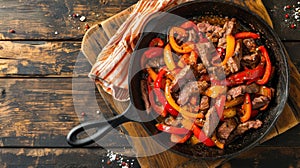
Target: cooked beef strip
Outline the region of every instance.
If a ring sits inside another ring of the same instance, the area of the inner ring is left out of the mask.
[[[237,135],[242,135],[242,134],[250,129],[254,128],[255,129],[259,128],[260,126],[261,128],[262,122],[263,121],[261,121],[257,119],[258,120],[253,121],[253,120],[248,121],[244,123],[239,124],[236,129],[235,131]]]
[[[250,54],[252,55],[247,55],[243,56],[241,63],[242,65],[252,69],[256,67],[260,61],[260,55],[259,57],[258,53],[254,52],[256,53]]]
[[[219,122],[219,118],[215,107],[213,105],[208,111],[206,115],[205,116],[205,121],[204,125],[202,129],[206,136],[207,135],[209,138],[215,130]]]
[[[242,42],[241,40],[237,40],[236,42],[235,51],[233,56],[229,58],[226,65],[224,65],[224,69],[228,68],[231,73],[233,73],[238,72],[241,66],[240,64],[242,57]],[[227,73],[226,75],[228,75]]]
[[[246,85],[246,87],[244,91],[247,93],[255,93],[259,92],[259,85],[255,84],[257,83],[253,83],[249,85]]]
[[[200,94],[202,93],[208,88],[209,84],[205,81],[190,81],[192,82],[188,82],[180,92],[179,97],[177,101],[178,104],[182,105],[186,104],[191,96],[191,95],[196,94]]]
[[[258,109],[268,104],[270,101],[266,96],[258,96],[260,97],[255,97],[252,101],[252,109]]]
[[[147,81],[145,80],[141,80],[140,84],[142,96],[142,99],[144,102],[147,114],[148,113],[150,113],[151,107],[151,105],[148,98],[147,85]]]
[[[218,137],[219,137],[223,139],[227,140],[233,130],[237,127],[237,123],[234,118],[229,118],[231,119],[226,119],[218,128],[217,133]]]
[[[209,104],[209,97],[207,96],[202,96],[200,101],[200,105],[199,109],[202,111],[209,109],[210,105]]]
[[[165,64],[163,57],[157,57],[149,59],[149,61],[147,63],[150,67],[157,68],[164,66]]]
[[[244,45],[248,48],[250,52],[255,52],[256,48],[256,43],[254,39],[250,38],[246,39],[243,40]]]
[[[196,78],[190,65],[185,66],[182,70],[181,68],[180,72],[174,75],[174,80],[172,82],[171,88],[173,92],[177,92],[180,88],[181,87],[186,84],[187,81],[190,80],[196,80]]]
[[[206,68],[210,67],[211,65],[211,63],[210,62],[215,53],[216,50],[213,44],[214,43],[209,42],[205,42],[203,43],[196,43],[196,45],[195,46],[199,54],[199,56],[202,62]]]
[[[226,21],[223,27],[224,34],[223,35],[219,40],[218,44],[217,46],[219,47],[226,48],[226,36],[230,34],[232,34],[234,28],[236,23],[236,20],[234,19],[229,20],[231,21]]]
[[[225,70],[220,66],[212,66],[214,67],[209,67],[208,70],[210,76],[215,76],[217,79],[222,80],[226,78],[226,74],[227,74]]]
[[[239,96],[244,94],[245,93],[257,93],[259,90],[259,86],[257,84],[253,83],[249,85],[241,85],[234,87],[229,90],[228,89],[227,96],[227,100],[230,100],[235,98]]]
[[[194,74],[197,79],[201,77],[201,75],[208,73],[207,72],[206,68],[205,67],[202,63],[197,63],[199,64],[195,64],[192,66],[193,72]]]

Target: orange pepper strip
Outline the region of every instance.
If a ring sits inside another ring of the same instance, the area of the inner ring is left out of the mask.
[[[220,66],[225,65],[227,63],[228,59],[234,55],[235,45],[235,40],[234,36],[230,35],[227,35],[226,38],[226,54],[224,60],[218,65]]]
[[[151,67],[147,66],[147,69],[146,69],[149,75],[153,81],[155,81],[157,77],[157,74],[156,73]]]
[[[183,54],[191,52],[193,49],[193,44],[187,45],[185,45],[179,46],[176,41],[174,37],[174,33],[176,32],[181,33],[181,34],[186,33],[184,29],[179,27],[174,27],[172,28],[171,29],[169,35],[169,41],[171,46],[173,50],[179,53]]]
[[[170,45],[171,44],[167,44],[164,49],[164,61],[168,69],[172,71],[173,70],[176,68],[175,62],[174,62],[172,53]]]
[[[247,93],[245,95],[244,105],[243,103],[242,108],[244,112],[244,113],[242,117],[240,117],[240,121],[243,122],[245,122],[249,120],[251,116],[252,109],[252,105],[250,95],[251,94]]]
[[[171,94],[171,87],[170,89],[171,82],[170,80],[166,80],[165,92],[165,96],[169,104],[176,110],[184,116],[191,118],[204,118],[204,115],[201,113],[192,113],[188,111],[185,110],[178,105],[173,98]]]

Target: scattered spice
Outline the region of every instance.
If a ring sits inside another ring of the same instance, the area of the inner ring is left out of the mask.
[[[85,24],[85,29],[86,31],[90,28],[89,24]]]
[[[300,1],[298,1],[297,4],[293,5],[288,4],[283,7],[283,9],[285,12],[284,16],[285,20],[284,21],[290,29],[297,29],[297,25],[299,21],[300,23]]]
[[[13,29],[11,29],[7,32],[11,33],[15,33],[15,30]]]
[[[107,155],[107,158],[106,159],[102,159],[102,162],[100,162],[104,165],[100,165],[103,167],[120,168],[139,168],[140,166],[138,164],[136,159],[127,158],[127,157],[109,150],[108,149],[106,157]]]

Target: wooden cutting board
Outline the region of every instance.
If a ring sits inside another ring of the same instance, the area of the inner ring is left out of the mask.
[[[126,10],[100,23],[95,25],[88,30],[85,35],[82,44],[82,52],[93,66],[98,55],[111,37],[115,34],[119,27],[126,19],[134,7],[134,5]],[[300,108],[300,106],[297,102],[297,94],[300,93],[298,86],[300,86],[300,75],[295,66],[288,57],[288,61],[290,68],[290,75],[291,79],[290,90],[290,96],[282,114],[279,118],[274,127],[269,133],[261,142],[263,142],[286,131],[299,123],[300,119],[298,112],[292,107]],[[224,162],[224,160],[208,161],[204,161],[198,162],[174,153],[170,151],[166,151],[156,155],[148,157],[139,157],[138,160],[142,167],[165,167],[163,168],[172,167],[214,167]],[[260,16],[272,27],[272,22],[261,0],[226,0],[232,2],[233,2],[246,7]],[[137,153],[144,153],[153,150],[157,150],[160,146],[153,141],[141,142],[138,140],[129,139]],[[142,137],[148,135],[141,125],[136,123],[126,123],[121,127],[131,136]],[[105,93],[98,84],[96,84],[98,89],[101,94],[111,105],[118,113],[122,113],[128,106],[129,102],[123,102],[123,103],[114,101],[111,96]],[[147,148],[145,148],[145,144],[147,144]]]

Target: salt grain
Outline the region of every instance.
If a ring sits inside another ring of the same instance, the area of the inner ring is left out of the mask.
[[[85,16],[81,16],[79,20],[82,22],[86,21],[86,17]]]

